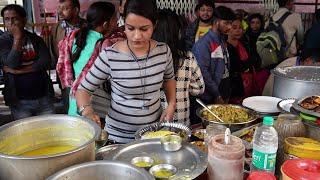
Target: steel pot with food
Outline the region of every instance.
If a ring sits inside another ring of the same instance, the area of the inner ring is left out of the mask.
[[[81,117],[62,115],[44,115],[18,120],[0,127],[0,179],[10,180],[31,179],[36,180],[43,179],[64,168],[77,164],[95,160],[95,140],[100,136],[101,128],[92,121]]]
[[[232,130],[230,131],[235,131],[247,126],[248,126],[258,119],[258,114],[254,111],[250,109],[238,105],[226,104],[227,105],[221,104],[216,104],[212,105],[208,105],[208,108],[216,115],[225,122],[221,122],[204,108],[198,108],[196,112],[197,116],[201,118],[203,126],[207,127],[206,126],[211,123],[216,124],[221,124],[227,126]]]
[[[294,98],[299,99],[308,96],[315,95],[320,93],[320,67],[314,66],[295,66],[293,67],[276,68],[271,72],[274,76],[273,96],[278,97],[283,99],[290,98]]]

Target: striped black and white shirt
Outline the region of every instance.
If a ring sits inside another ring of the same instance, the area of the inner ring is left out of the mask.
[[[166,44],[157,42],[156,47],[151,50],[149,56],[138,57],[138,61],[135,61],[133,57],[128,53],[120,52],[112,46],[103,50],[98,57],[84,79],[83,79],[79,88],[92,93],[103,83],[107,80],[109,80],[111,85],[111,103],[107,110],[105,129],[109,132],[109,139],[117,141],[117,142],[126,143],[133,141],[135,132],[140,128],[144,126],[158,121],[162,112],[160,104],[160,89],[164,81],[174,79],[173,61],[170,49]]]

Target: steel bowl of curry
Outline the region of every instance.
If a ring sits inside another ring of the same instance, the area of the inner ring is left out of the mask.
[[[100,136],[101,128],[92,121],[81,117],[62,115],[42,115],[23,119],[12,122],[0,127],[0,179],[4,179],[8,180],[13,179],[44,179],[47,177],[60,170],[73,165],[94,160],[95,158],[95,141]]]

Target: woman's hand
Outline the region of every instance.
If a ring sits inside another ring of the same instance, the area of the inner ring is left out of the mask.
[[[161,116],[160,121],[169,121],[169,122],[173,121],[174,114],[175,110],[175,105],[169,104],[168,106],[163,112]]]
[[[82,116],[87,118],[90,119],[95,122],[101,127],[101,123],[100,118],[94,111],[90,105],[89,107],[88,107],[82,112]]]
[[[84,117],[85,117],[89,119],[90,119],[95,122],[101,127],[102,126],[101,123],[100,118],[97,114],[93,113],[94,114],[84,115]]]

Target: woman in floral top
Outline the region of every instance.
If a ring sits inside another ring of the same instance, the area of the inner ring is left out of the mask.
[[[157,25],[154,32],[153,37],[156,40],[160,42],[164,42],[168,44],[171,50],[174,63],[175,76],[176,80],[176,108],[174,116],[174,120],[178,122],[190,126],[190,121],[189,117],[190,115],[190,107],[189,94],[196,96],[204,92],[204,81],[199,67],[195,58],[191,52],[186,52],[183,46],[184,44],[181,39],[181,34],[183,27],[182,23],[180,20],[179,16],[170,10],[160,10],[158,17]],[[162,94],[162,104],[164,109],[166,106],[166,100],[163,92]]]

